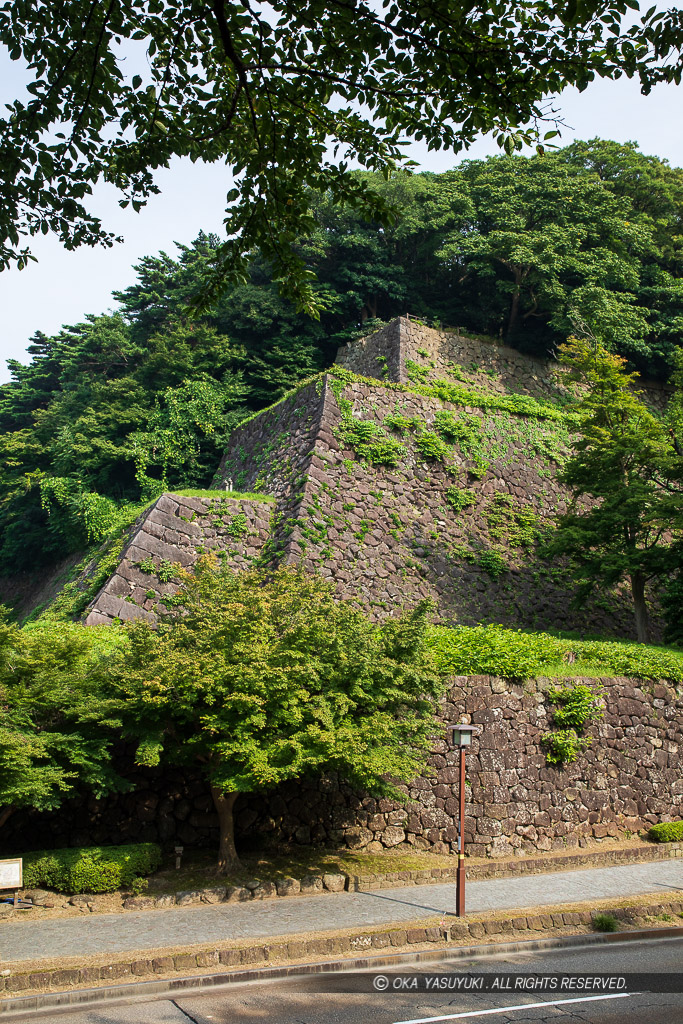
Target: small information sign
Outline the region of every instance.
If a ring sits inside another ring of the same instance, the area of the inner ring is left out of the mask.
[[[9,889],[17,890],[22,888],[22,875],[23,863],[22,858],[14,858],[12,859],[0,860],[0,890]]]

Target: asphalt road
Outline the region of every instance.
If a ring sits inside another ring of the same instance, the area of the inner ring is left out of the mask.
[[[683,993],[614,993],[598,998],[577,991],[563,994],[531,992],[502,994],[438,992],[401,993],[320,991],[322,987],[351,984],[338,974],[332,980],[309,977],[235,985],[208,994],[183,996],[63,1013],[53,1011],[47,1016],[21,1017],[21,1021],[48,1021],[52,1024],[276,1024],[440,1024],[449,1020],[478,1024],[683,1024]],[[541,973],[604,973],[651,972],[683,976],[683,938],[634,942],[610,946],[573,947],[545,952],[508,954],[433,964],[403,965],[383,972],[393,984],[393,975],[427,974],[466,978],[476,972],[522,972],[531,976]]]

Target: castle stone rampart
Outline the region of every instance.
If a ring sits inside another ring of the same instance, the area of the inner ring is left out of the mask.
[[[600,680],[605,706],[604,719],[587,730],[593,744],[564,769],[548,766],[541,738],[550,727],[551,708],[544,693],[556,680],[527,681],[523,685],[488,676],[454,677],[443,709],[444,722],[457,721],[465,712],[481,730],[467,756],[466,843],[470,856],[503,856],[569,849],[664,820],[683,818],[683,782],[680,771],[680,751],[683,744],[683,700],[681,693],[662,683],[645,683],[620,677]],[[237,843],[243,848],[283,843],[344,845],[374,851],[389,848],[447,851],[455,850],[458,788],[457,755],[438,741],[430,759],[431,774],[405,788],[409,802],[402,804],[358,793],[331,774],[321,779],[304,779],[261,794],[240,795],[236,808]],[[146,841],[217,846],[218,824],[206,784],[189,770],[170,772],[141,768],[134,779],[136,790],[97,801],[92,796],[69,802],[56,814],[17,811],[3,829],[2,846],[9,854],[18,848],[43,848],[48,833],[53,846],[102,844]]]

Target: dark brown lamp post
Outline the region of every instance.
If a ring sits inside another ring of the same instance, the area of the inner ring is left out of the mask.
[[[465,751],[471,744],[472,735],[479,732],[479,728],[463,723],[448,726],[447,731],[451,739],[451,745],[453,749],[459,749],[459,811],[457,827],[458,831],[458,841],[457,845],[458,861],[456,880],[456,916],[465,916],[465,878],[464,845],[465,793]]]

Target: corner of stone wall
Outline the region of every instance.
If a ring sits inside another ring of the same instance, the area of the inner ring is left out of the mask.
[[[153,623],[157,621],[157,610],[165,611],[164,599],[175,594],[177,587],[172,578],[172,565],[188,568],[195,564],[201,554],[214,552],[235,569],[246,569],[261,552],[269,536],[271,502],[234,498],[227,492],[216,491],[215,497],[186,497],[171,492],[163,494],[137,521],[122,552],[119,564],[88,607],[85,620],[86,625],[111,624],[114,619],[129,621],[140,618]]]

